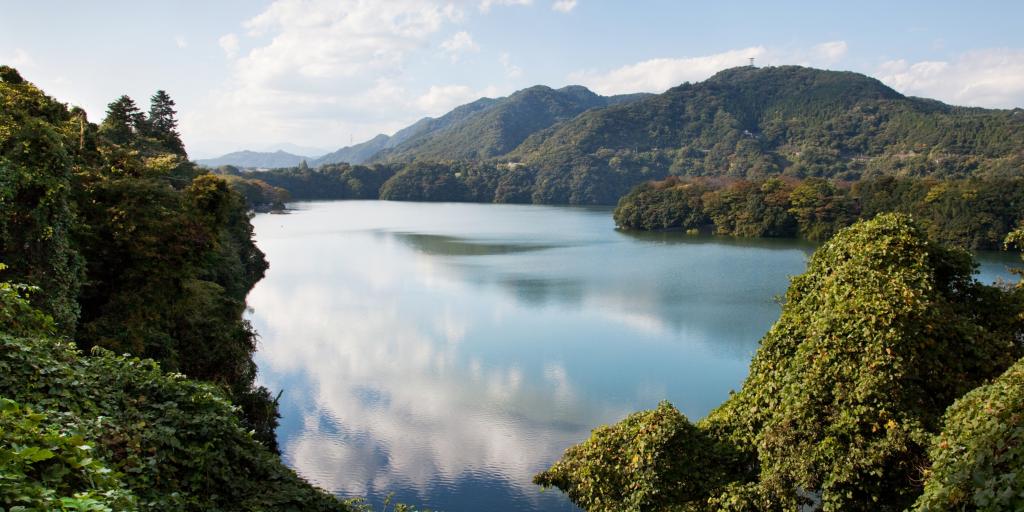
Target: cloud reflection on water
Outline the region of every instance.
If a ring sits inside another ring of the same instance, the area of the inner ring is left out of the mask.
[[[417,205],[386,203],[343,202],[311,204],[291,216],[258,216],[255,221],[259,243],[271,262],[270,272],[248,297],[262,342],[257,357],[264,385],[285,390],[279,435],[286,462],[318,485],[350,497],[396,491],[399,498],[450,511],[480,509],[487,498],[495,509],[573,510],[559,493],[541,494],[530,478],[596,427],[669,397],[688,415],[700,416],[740,384],[753,346],[778,312],[770,297],[785,288],[787,270],[803,268],[802,250],[751,252],[739,247],[642,244],[611,230],[604,211],[482,205]],[[773,269],[758,268],[770,258]]]

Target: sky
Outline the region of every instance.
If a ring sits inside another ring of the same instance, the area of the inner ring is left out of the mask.
[[[722,69],[745,64],[753,56],[757,66],[791,64],[860,72],[877,78],[904,94],[935,98],[951,104],[1004,108],[1024,107],[1024,1],[766,1],[430,0],[98,1],[0,0],[0,64],[12,65],[52,97],[85,108],[93,122],[101,121],[108,102],[125,93],[146,107],[153,92],[164,88],[177,103],[180,131],[192,158],[205,158],[237,150],[290,149],[311,156],[400,129],[425,116],[436,116],[482,96],[497,97],[537,84],[555,87],[579,83],[601,94],[662,91],[686,81],[700,81]]]

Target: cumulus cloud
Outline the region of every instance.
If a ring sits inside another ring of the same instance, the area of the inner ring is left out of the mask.
[[[492,6],[526,6],[531,5],[533,0],[482,0],[479,5],[480,12],[488,12]]]
[[[577,4],[577,0],[557,0],[552,4],[552,9],[556,11],[567,13],[571,11],[575,8]]]
[[[766,48],[758,46],[697,57],[671,58],[656,58],[625,66],[606,72],[589,71],[575,72],[570,75],[571,81],[585,85],[601,94],[615,94],[639,92],[662,92],[683,82],[702,80],[723,69],[746,64],[749,58],[764,56],[767,52]]]
[[[470,87],[463,85],[447,85],[445,86],[431,86],[427,93],[420,96],[416,99],[417,106],[424,111],[435,112],[440,112],[472,100],[474,93]]]
[[[381,131],[394,131],[421,114],[420,105],[442,105],[438,91],[411,90],[404,70],[411,56],[435,48],[438,32],[464,18],[461,9],[442,0],[398,0],[382,3],[353,0],[278,0],[244,23],[245,39],[232,33],[222,36],[218,42],[232,62],[232,78],[211,92],[204,106],[181,118],[182,131],[190,147],[218,146],[245,133],[249,144],[271,143],[282,140],[301,140],[305,143],[332,146],[354,135],[368,138]],[[455,52],[471,51],[476,46],[468,33],[454,37],[443,50]],[[243,46],[252,48],[242,53]]]
[[[237,35],[233,33],[229,33],[219,38],[218,43],[228,58],[233,58],[237,56],[239,49],[239,39]]]
[[[846,56],[848,45],[845,41],[837,40],[802,48],[770,48],[759,46],[728,50],[723,52],[703,56],[668,58],[654,58],[607,71],[593,70],[577,71],[569,75],[570,81],[584,85],[602,94],[616,94],[638,92],[661,92],[687,81],[691,82],[704,80],[719,71],[732,67],[747,65],[750,58],[755,58],[758,65],[773,65],[792,64],[821,67],[837,63]]]
[[[451,58],[453,62],[457,61],[461,54],[469,52],[479,52],[479,47],[468,32],[464,31],[460,31],[441,43],[441,47]]]
[[[934,98],[951,104],[997,108],[1009,108],[1024,107],[1024,49],[986,49],[960,54],[948,60],[909,62],[903,59],[884,62],[874,73],[879,79],[904,94]]]

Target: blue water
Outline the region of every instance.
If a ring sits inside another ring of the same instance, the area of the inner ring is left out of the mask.
[[[700,418],[740,386],[758,341],[780,312],[774,298],[784,293],[789,277],[802,272],[814,245],[790,240],[747,240],[667,234],[633,235],[615,231],[609,209],[503,205],[340,201],[299,203],[290,215],[258,215],[254,220],[258,243],[272,267],[248,297],[251,319],[262,338],[257,357],[262,385],[283,390],[278,437],[285,462],[312,482],[344,497],[364,496],[379,509],[385,496],[443,511],[548,511],[577,510],[557,490],[542,492],[530,479],[595,427],[668,399],[693,420]],[[984,254],[980,280],[1013,279],[1005,269],[1017,260],[1010,254]]]

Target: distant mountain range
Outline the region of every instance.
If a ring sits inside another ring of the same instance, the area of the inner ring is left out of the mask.
[[[875,79],[861,74],[791,66],[761,68],[745,67],[727,69],[702,82],[682,84],[663,93],[603,97],[577,85],[556,89],[536,85],[499,99],[483,98],[459,107],[439,118],[425,118],[391,136],[383,135],[306,162],[312,167],[340,162],[387,165],[392,197],[418,197],[415,191],[447,186],[477,187],[472,195],[434,192],[432,197],[477,198],[571,204],[612,203],[637,184],[670,176],[722,176],[752,178],[783,174],[798,178],[821,177],[854,180],[869,176],[950,177],[1020,176],[1024,167],[1024,109],[1002,110],[951,106],[934,100],[904,96]],[[295,167],[302,157],[283,154],[279,165]],[[407,164],[430,164],[406,173]],[[490,166],[465,168],[464,162]],[[361,190],[359,197],[373,197],[373,193]],[[268,161],[259,160],[256,164],[269,168]],[[371,182],[383,183],[380,173]]]
[[[607,97],[598,95],[583,86],[571,86],[555,89],[544,86],[534,86],[497,99],[483,98],[458,107],[438,118],[424,118],[390,136],[381,134],[363,143],[347,146],[317,158],[311,158],[282,151],[271,152],[239,151],[215,158],[196,160],[200,164],[212,167],[227,165],[246,168],[294,167],[304,160],[312,167],[343,162],[353,164],[383,162],[398,162],[422,159],[447,160],[484,159],[508,153],[535,132],[573,118],[587,110],[631,102],[650,96],[642,93]]]
[[[299,166],[302,161],[311,162],[312,158],[294,154],[280,150],[272,152],[261,152],[244,150],[226,154],[215,158],[196,160],[196,163],[209,167],[217,167],[227,165],[245,168],[278,168]]]

